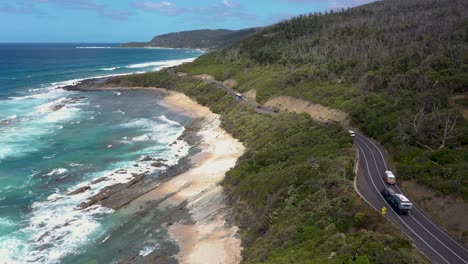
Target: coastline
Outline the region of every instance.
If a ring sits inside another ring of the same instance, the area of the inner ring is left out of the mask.
[[[141,201],[157,199],[169,193],[176,193],[164,201],[160,206],[164,209],[179,205],[183,203],[187,203],[186,207],[194,224],[189,224],[181,222],[171,224],[169,229],[170,233],[180,246],[180,251],[177,255],[177,260],[181,263],[239,263],[241,259],[241,249],[240,240],[237,236],[238,227],[230,225],[229,221],[230,213],[223,190],[220,184],[228,170],[235,166],[237,160],[244,152],[243,145],[220,127],[221,121],[219,115],[212,113],[208,108],[198,104],[183,94],[158,88],[157,91],[163,91],[168,95],[159,103],[184,115],[188,115],[194,118],[203,118],[201,130],[197,133],[201,139],[200,146],[201,151],[189,159],[194,166],[184,173],[173,177],[159,187],[141,197]],[[134,202],[139,203],[138,199]]]
[[[227,204],[223,189],[220,184],[228,170],[235,166],[237,160],[244,152],[244,146],[220,127],[221,121],[219,115],[212,113],[208,108],[198,104],[184,94],[157,87],[119,87],[86,85],[82,86],[78,85],[73,87],[62,87],[67,90],[92,91],[129,91],[138,90],[153,91],[164,95],[156,103],[165,107],[179,114],[187,116],[195,120],[195,127],[193,133],[197,139],[199,152],[188,158],[186,162],[187,168],[183,170],[177,170],[162,182],[154,185],[150,190],[122,204],[121,210],[127,213],[132,212],[138,212],[147,205],[157,203],[156,209],[171,215],[184,211],[185,217],[176,216],[167,218],[167,223],[162,223],[168,230],[171,237],[179,246],[179,252],[173,256],[180,263],[239,263],[241,259],[241,242],[238,236],[238,227],[231,225],[230,217],[231,211]],[[146,256],[131,256],[134,260],[151,261],[156,257],[150,254]],[[118,197],[121,190],[117,189],[114,198]]]

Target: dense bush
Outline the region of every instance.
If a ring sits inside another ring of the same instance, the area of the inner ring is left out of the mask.
[[[463,0],[386,0],[355,8],[324,14],[307,14],[273,25],[227,49],[202,56],[193,63],[181,66],[180,70],[191,74],[210,73],[220,80],[232,78],[239,84],[235,89],[242,92],[252,89],[257,89],[257,101],[262,103],[275,96],[290,95],[349,112],[353,123],[368,135],[383,143],[395,158],[398,177],[414,179],[440,193],[458,196],[468,201],[468,179],[466,175],[468,160],[468,123],[448,102],[453,93],[466,92],[468,85],[468,7]],[[458,155],[458,159],[448,159],[441,163],[432,157],[438,153],[450,156]],[[453,100],[460,107],[466,107],[466,97]]]
[[[351,149],[352,141],[348,134],[336,125],[327,126],[313,121],[306,115],[283,113],[275,116],[261,115],[239,104],[222,90],[213,85],[208,85],[189,78],[176,78],[164,73],[148,73],[139,75],[116,77],[110,83],[129,86],[152,86],[169,88],[185,93],[200,103],[208,106],[215,112],[221,114],[223,127],[246,145],[246,151],[233,169],[228,172],[223,184],[234,210],[234,217],[241,230],[244,263],[349,263],[419,263],[423,262],[407,240],[396,237],[394,232],[377,213],[371,210],[355,193],[352,186],[353,176],[353,159],[354,153]]]

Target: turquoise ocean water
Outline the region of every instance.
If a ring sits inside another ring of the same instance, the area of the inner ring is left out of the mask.
[[[114,48],[112,44],[0,44],[0,263],[84,263],[90,261],[98,263],[115,261],[118,255],[105,250],[120,250],[127,247],[121,238],[108,235],[118,227],[127,224],[126,219],[103,207],[93,206],[85,210],[76,210],[79,204],[106,186],[130,181],[133,173],[148,171],[157,178],[159,168],[155,168],[144,162],[138,161],[143,154],[166,159],[167,166],[176,164],[180,157],[188,153],[189,145],[181,140],[173,144],[183,131],[184,118],[163,107],[153,104],[159,95],[149,92],[96,92],[84,93],[64,91],[56,88],[85,78],[152,71],[168,66],[192,60],[203,53],[195,50]],[[135,230],[125,235],[135,237],[133,247],[144,255],[157,247],[158,240],[146,238],[141,230]],[[74,195],[66,195],[70,192],[84,186],[91,186],[87,191]],[[94,180],[105,176],[112,180],[91,184]],[[114,173],[119,169],[125,169],[127,173]]]

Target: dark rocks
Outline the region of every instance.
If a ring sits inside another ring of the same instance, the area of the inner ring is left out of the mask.
[[[45,239],[45,237],[50,235],[50,233],[51,232],[47,231],[39,237],[37,241],[38,242],[40,242],[44,237]]]
[[[57,111],[67,106],[65,105],[68,104],[73,104],[77,103],[87,97],[79,96],[80,97],[76,96],[77,97],[73,97],[65,99],[61,101],[61,104],[54,105],[50,107],[52,111]]]
[[[83,186],[85,187],[81,187],[75,190],[68,193],[68,195],[74,195],[85,192],[86,191],[92,188],[89,186]]]
[[[52,112],[53,111],[57,111],[63,108],[64,107],[66,106],[63,104],[57,104],[59,105],[55,105],[51,107]]]
[[[141,161],[151,161],[154,159],[147,155],[144,156],[143,156],[138,160]]]
[[[135,178],[125,184],[126,189],[127,188],[137,183],[142,180],[145,176],[145,174],[132,174],[134,177]]]
[[[90,183],[95,184],[96,184],[101,182],[109,180],[110,179],[106,177],[102,177],[98,179],[93,181],[93,182]]]
[[[89,198],[89,200],[81,203],[78,206],[79,209],[85,209],[107,198],[111,195],[109,194],[104,190],[97,194]]]
[[[157,167],[158,168],[164,166],[164,163],[160,162],[155,162],[150,165],[153,167]]]

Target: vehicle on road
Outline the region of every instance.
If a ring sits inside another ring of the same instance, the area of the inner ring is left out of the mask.
[[[355,137],[355,132],[352,130],[348,130],[349,133],[351,137]]]
[[[238,93],[235,93],[236,97],[240,99],[244,98],[243,97],[242,94]]]
[[[387,184],[392,185],[394,185],[396,182],[396,178],[392,172],[390,171],[385,171],[384,180]]]
[[[395,210],[397,212],[400,214],[409,214],[412,210],[413,206],[409,199],[407,198],[402,194],[397,193],[391,188],[386,188],[381,191],[382,195]]]

